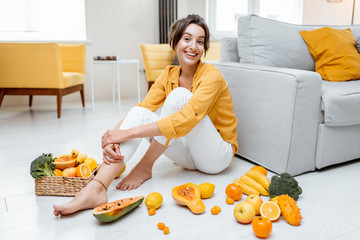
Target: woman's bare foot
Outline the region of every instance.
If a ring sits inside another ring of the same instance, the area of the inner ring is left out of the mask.
[[[102,204],[107,203],[107,192],[105,188],[98,181],[92,181],[84,188],[69,202],[65,204],[61,205],[53,205],[54,211],[55,216],[71,214],[81,210],[94,208]]]
[[[141,185],[144,182],[152,177],[152,168],[146,168],[138,164],[131,171],[126,177],[124,177],[116,187],[116,188],[124,191],[127,190],[129,191],[135,189]]]

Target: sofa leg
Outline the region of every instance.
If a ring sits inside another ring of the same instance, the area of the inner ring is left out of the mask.
[[[62,100],[62,93],[60,89],[57,94],[57,114],[58,118],[61,118],[61,114]]]
[[[85,107],[84,91],[84,86],[83,85],[80,91],[81,98],[82,102],[82,106]]]
[[[33,99],[33,95],[29,95],[29,107],[33,106],[32,105]]]
[[[5,89],[1,88],[0,91],[0,108],[2,103],[2,102],[5,95]]]

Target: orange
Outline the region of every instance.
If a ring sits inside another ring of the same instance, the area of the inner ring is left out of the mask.
[[[84,162],[85,163],[91,168],[91,171],[94,171],[98,166],[97,162],[96,161],[96,160],[91,157],[89,157],[85,159]]]
[[[213,207],[216,211],[221,212],[221,208],[218,206],[216,205]]]
[[[83,163],[79,165],[76,169],[76,177],[81,177],[86,178],[90,176],[92,172],[90,167],[85,163]]]
[[[266,238],[271,234],[272,228],[272,223],[269,219],[261,217],[255,217],[252,222],[252,227],[255,234],[258,238]]]
[[[229,197],[227,198],[226,199],[226,203],[230,205],[234,204],[235,201],[233,201],[235,200]]]
[[[240,187],[232,183],[230,184],[226,187],[226,188],[225,192],[227,196],[228,197],[234,199],[236,201],[240,200],[242,196],[243,193]]]
[[[60,169],[57,169],[53,170],[54,177],[55,176],[62,176],[62,171]]]
[[[221,212],[221,208],[220,207],[215,205],[211,210],[211,213],[214,215],[216,215]]]
[[[255,166],[250,169],[258,171],[262,173],[266,176],[267,176],[267,171],[264,167],[260,166]]]
[[[217,215],[219,213],[214,207],[213,209],[212,207],[211,212],[213,215]]]
[[[271,221],[276,221],[280,216],[281,212],[279,207],[276,203],[272,201],[268,201],[263,203],[260,208],[260,215],[265,218],[269,219]]]
[[[161,222],[157,224],[158,228],[158,229],[163,230],[165,226],[165,224]]]
[[[169,234],[169,227],[165,226],[163,230],[164,234]]]
[[[156,211],[156,209],[154,208],[150,208],[148,211],[148,212],[150,216],[155,215]]]

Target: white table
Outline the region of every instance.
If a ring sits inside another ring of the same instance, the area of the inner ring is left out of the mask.
[[[117,60],[92,60],[91,72],[91,76],[92,96],[92,109],[94,112],[94,82],[93,69],[95,64],[109,64],[116,67],[116,77],[117,82],[118,100],[118,107],[120,114],[121,112],[121,106],[120,85],[120,65],[123,64],[136,64],[137,68],[137,86],[138,102],[140,102],[140,89],[139,68],[139,61],[136,59],[119,59]],[[115,105],[115,78],[113,77],[112,76],[113,84],[113,105]]]

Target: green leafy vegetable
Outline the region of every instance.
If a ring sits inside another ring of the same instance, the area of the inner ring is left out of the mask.
[[[53,176],[53,174],[52,172],[55,168],[54,160],[51,153],[47,154],[43,153],[43,154],[32,161],[30,168],[30,173],[33,178],[38,178],[44,176]]]
[[[271,178],[271,182],[269,186],[270,199],[271,198],[284,194],[287,194],[292,197],[295,201],[298,200],[299,196],[302,192],[302,190],[297,181],[290,174],[286,173],[283,173],[279,175],[281,176],[275,175]]]

